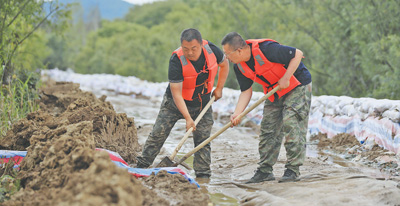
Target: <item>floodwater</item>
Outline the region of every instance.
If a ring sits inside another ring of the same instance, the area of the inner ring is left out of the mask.
[[[282,146],[278,161],[274,167],[274,174],[277,180],[268,182],[253,184],[244,184],[244,182],[252,177],[256,169],[259,157],[258,152],[258,134],[254,129],[243,127],[235,127],[227,130],[211,142],[212,154],[212,175],[210,180],[196,179],[201,186],[201,191],[210,195],[211,203],[208,205],[372,205],[400,205],[400,178],[361,164],[357,162],[347,160],[341,156],[328,151],[319,152],[314,144],[310,143],[307,146],[307,159],[301,169],[301,181],[293,183],[278,183],[278,179],[283,175],[285,160],[285,151]],[[130,117],[134,117],[138,132],[139,143],[143,145],[152,128],[158,113],[161,99],[157,98],[151,99],[137,98],[120,95],[116,96],[109,93],[107,100],[113,104],[115,110],[120,113],[125,113]],[[179,120],[173,129],[159,156],[155,159],[155,165],[165,156],[170,155],[185,133],[185,121]],[[180,150],[178,158],[193,149],[193,142],[190,137]],[[213,127],[212,134],[219,130],[226,122],[215,122]],[[192,158],[188,158],[185,162],[191,166]],[[189,171],[179,166],[193,176],[195,171]]]

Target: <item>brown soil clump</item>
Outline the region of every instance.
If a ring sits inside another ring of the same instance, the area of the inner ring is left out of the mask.
[[[135,163],[135,158],[140,150],[137,138],[137,132],[133,118],[129,118],[124,114],[117,114],[110,103],[105,101],[105,95],[98,100],[92,93],[79,90],[79,84],[62,82],[49,82],[49,84],[41,90],[40,110],[30,114],[26,118],[19,121],[9,130],[4,138],[0,140],[0,149],[15,150],[25,151],[30,145],[30,137],[39,135],[44,131],[60,128],[66,125],[74,124],[85,121],[90,121],[93,129],[92,134],[94,135],[95,147],[107,149],[117,152],[129,163]]]
[[[344,155],[345,159],[350,159],[353,161],[360,162],[364,164],[387,172],[394,176],[400,176],[400,161],[394,153],[387,150],[374,143],[374,141],[368,143],[360,144],[354,135],[343,133],[339,134],[335,136],[330,139],[328,139],[326,134],[318,133],[320,134],[315,135],[310,138],[311,141],[318,141],[318,149],[328,149],[339,154]]]
[[[341,133],[329,139],[326,134],[324,134],[320,133],[310,138],[311,141],[318,140],[318,147],[321,148],[327,148],[334,149],[338,151],[342,151],[342,152],[356,145],[360,144],[353,134],[352,135],[345,133]]]
[[[108,153],[94,150],[96,147],[108,149],[117,152],[128,162],[134,162],[140,147],[138,143],[137,133],[133,118],[129,118],[124,114],[117,114],[110,103],[105,101],[105,97],[98,99],[91,93],[80,91],[79,85],[70,83],[52,83],[42,90],[41,110],[30,114],[25,118],[16,123],[7,133],[6,137],[0,140],[0,148],[10,150],[27,150],[27,155],[21,163],[18,175],[22,189],[12,196],[10,200],[3,204],[10,205],[167,205],[176,204],[161,195],[162,188],[156,190],[143,186],[142,182],[136,179],[124,169],[117,167],[110,159]],[[190,201],[197,198],[202,193],[195,185],[190,185],[188,181],[177,180],[175,176],[183,177],[179,175],[171,175],[168,183],[192,192],[179,194],[170,198],[181,202]],[[154,181],[162,182],[167,180],[161,177],[156,177]],[[202,204],[195,202],[196,205]]]
[[[209,197],[205,194],[201,193],[197,190],[197,186],[193,184],[187,184],[188,181],[181,175],[176,175],[170,174],[162,170],[157,173],[157,175],[152,175],[144,179],[144,185],[150,188],[166,199],[170,199],[170,205],[180,205],[178,206],[190,205],[207,206],[209,201]]]
[[[100,151],[95,151],[88,148],[77,148],[63,158],[59,155],[56,159],[66,164],[58,164],[54,165],[55,161],[49,157],[53,153],[49,150],[45,159],[49,161],[43,161],[42,164],[37,164],[33,169],[25,170],[30,164],[24,164],[20,173],[23,189],[13,196],[11,201],[6,203],[10,205],[107,205],[142,205],[142,196],[140,193],[142,187],[141,183],[124,170],[119,168],[111,162],[107,153]]]
[[[37,133],[31,137],[27,155],[21,163],[18,176],[21,181],[21,185],[23,189],[14,195],[7,205],[96,205],[104,204],[109,205],[115,204],[126,205],[141,205],[142,201],[142,197],[141,193],[142,187],[141,183],[137,180],[125,170],[118,167],[110,161],[108,153],[100,151],[95,151],[93,128],[92,122],[88,121],[84,121],[74,124],[60,126],[53,130],[49,129]]]

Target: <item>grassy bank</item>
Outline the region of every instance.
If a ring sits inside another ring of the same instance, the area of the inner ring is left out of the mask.
[[[4,136],[13,123],[17,121],[22,118],[26,117],[27,114],[36,110],[40,107],[37,102],[38,96],[37,88],[39,81],[38,74],[22,72],[22,73],[13,76],[12,84],[8,85],[2,85],[0,91],[0,139]]]

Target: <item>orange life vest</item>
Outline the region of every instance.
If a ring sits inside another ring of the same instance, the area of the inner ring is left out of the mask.
[[[248,44],[252,43],[252,52],[255,62],[255,71],[251,70],[249,66],[245,62],[241,62],[237,64],[242,74],[248,78],[262,85],[265,94],[277,86],[277,82],[282,78],[286,71],[283,64],[271,62],[266,58],[262,52],[259,47],[259,43],[267,41],[271,41],[276,42],[276,41],[269,39],[250,39],[245,41]],[[296,87],[301,84],[293,75],[290,79],[290,84],[288,88],[276,92],[279,98],[281,97]],[[266,82],[256,76],[258,75],[263,77],[269,82]],[[273,102],[275,98],[273,94],[269,98],[270,101]]]
[[[206,61],[205,62],[208,68],[203,70],[199,73],[209,73],[208,79],[203,83],[196,85],[196,81],[199,74],[196,70],[192,64],[189,59],[186,58],[183,54],[182,48],[180,47],[172,53],[177,54],[181,62],[184,81],[183,82],[182,95],[185,100],[192,101],[194,98],[199,97],[201,102],[201,95],[207,94],[211,92],[213,88],[215,76],[216,76],[218,68],[216,57],[206,40],[203,40],[202,45],[203,52],[205,56]],[[204,85],[205,92],[204,89],[201,94],[194,94],[195,88],[199,86]]]

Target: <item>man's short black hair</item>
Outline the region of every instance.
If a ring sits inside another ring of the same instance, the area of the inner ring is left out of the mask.
[[[247,45],[245,41],[241,36],[241,35],[236,32],[230,32],[223,38],[221,43],[223,46],[227,44],[233,49],[235,50],[236,49],[241,48]]]
[[[193,40],[194,39],[196,39],[201,45],[202,43],[202,38],[201,34],[198,30],[193,28],[188,28],[190,29],[186,29],[181,33],[181,37],[180,39],[182,44],[183,40],[185,40],[189,42]]]

